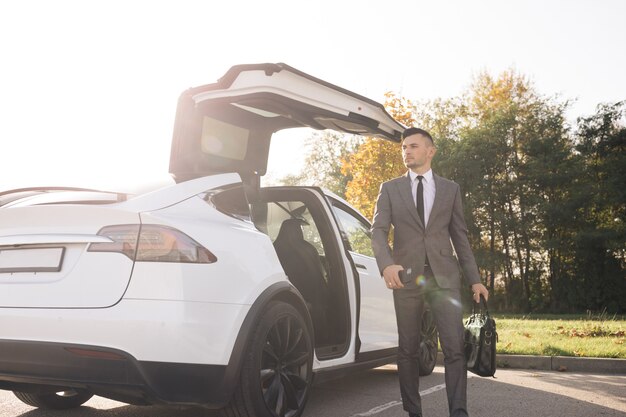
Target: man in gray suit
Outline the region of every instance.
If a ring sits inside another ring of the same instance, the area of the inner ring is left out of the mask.
[[[467,417],[467,374],[464,353],[461,295],[461,271],[471,288],[475,302],[479,302],[481,294],[488,299],[488,290],[480,281],[478,269],[468,240],[461,199],[460,187],[454,182],[433,174],[430,163],[436,152],[432,137],[427,131],[417,128],[408,128],[403,132],[402,151],[404,163],[409,170],[406,175],[383,183],[378,196],[372,229],[373,236],[372,243],[377,262],[387,286],[393,292],[399,338],[398,358],[397,362],[403,406],[411,417],[422,416],[419,389],[419,354],[421,321],[425,303],[429,305],[436,323],[444,356],[446,389],[451,417]],[[389,247],[388,239],[391,226],[393,226],[393,249]]]

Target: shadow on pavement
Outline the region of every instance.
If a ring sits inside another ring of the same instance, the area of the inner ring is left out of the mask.
[[[494,416],[508,416],[512,417],[531,416],[553,417],[572,416],[607,416],[622,417],[626,416],[626,407],[623,397],[619,400],[619,392],[617,387],[601,392],[601,384],[589,380],[594,378],[578,378],[574,375],[567,377],[558,375],[542,373],[533,373],[529,372],[527,384],[521,385],[520,381],[506,382],[502,379],[471,378],[468,384],[470,396],[470,411],[473,415],[489,417]]]
[[[468,406],[471,417],[566,417],[589,416],[626,417],[626,397],[623,390],[626,385],[626,376],[573,374],[550,372],[536,372],[524,370],[499,370],[494,378],[486,378],[470,375],[468,382]],[[400,401],[397,371],[389,367],[367,371],[332,382],[322,387],[316,387],[313,391],[303,417],[333,416],[342,417],[406,417]],[[437,367],[431,376],[420,378],[420,392],[427,392],[422,397],[423,413],[425,417],[448,417],[447,400],[444,384],[443,367]]]
[[[626,417],[626,397],[623,390],[626,383],[626,376],[580,374],[522,370],[498,370],[495,378],[483,378],[469,375],[468,384],[468,401],[470,414],[474,417],[556,417],[585,416]],[[400,400],[397,371],[393,365],[362,372],[313,387],[303,417],[405,417]],[[17,416],[22,417],[217,417],[216,411],[193,408],[153,406],[145,407],[113,403],[96,397],[79,409],[62,411],[31,410]],[[421,378],[420,390],[427,393],[422,397],[424,417],[447,417],[447,404],[444,383],[443,368],[438,366],[431,376]]]

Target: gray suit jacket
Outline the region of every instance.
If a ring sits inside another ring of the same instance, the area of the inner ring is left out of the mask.
[[[438,285],[442,288],[461,288],[461,272],[470,285],[481,282],[478,270],[467,236],[467,228],[464,218],[459,184],[433,174],[435,186],[435,198],[427,226],[424,226],[417,213],[411,190],[410,178],[406,175],[386,182],[381,185],[377,201],[372,228],[372,244],[379,269],[383,271],[388,265],[397,264],[401,265],[406,269],[411,268],[414,275],[423,275],[426,255]],[[392,224],[394,228],[393,237],[393,250],[389,247],[388,240],[389,232]]]

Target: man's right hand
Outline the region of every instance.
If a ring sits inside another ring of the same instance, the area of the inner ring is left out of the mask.
[[[388,265],[383,271],[383,279],[385,280],[387,288],[392,289],[397,289],[405,287],[399,277],[399,271],[405,269],[400,265]]]

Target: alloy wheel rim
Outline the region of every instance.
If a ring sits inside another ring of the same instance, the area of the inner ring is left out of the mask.
[[[304,336],[304,330],[298,320],[290,316],[286,316],[278,319],[270,329],[267,335],[265,345],[262,353],[260,375],[262,394],[266,405],[273,415],[280,417],[290,417],[296,415],[303,404],[308,387],[309,375],[310,371],[309,366],[310,350],[308,341]]]

